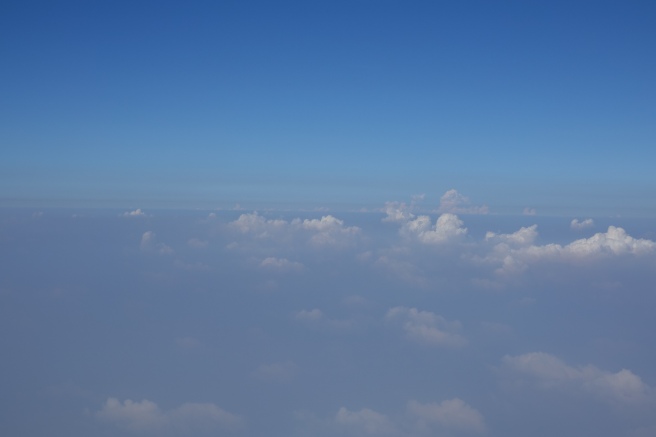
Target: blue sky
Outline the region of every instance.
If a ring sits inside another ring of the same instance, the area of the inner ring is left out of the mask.
[[[0,389],[0,435],[30,437],[368,437],[653,437],[656,433],[656,317],[655,141],[656,7],[653,2],[558,1],[540,2],[439,2],[375,0],[272,2],[143,1],[7,2],[0,3]]]
[[[552,213],[653,215],[654,105],[654,5],[650,2],[555,2],[543,3],[340,1],[336,2],[46,2],[4,2],[2,17],[2,161],[1,198],[4,205],[208,207],[226,207],[238,203],[258,207],[332,207],[356,209],[419,193],[437,196],[454,187],[500,212],[516,213],[528,206]]]

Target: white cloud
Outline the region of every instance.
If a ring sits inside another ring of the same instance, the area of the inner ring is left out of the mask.
[[[523,215],[529,216],[533,216],[537,215],[537,212],[535,208],[527,207],[526,206],[523,210]]]
[[[136,210],[125,212],[122,215],[122,217],[146,217],[146,214],[140,209],[136,209]]]
[[[464,214],[487,214],[490,209],[486,206],[472,206],[469,198],[461,194],[456,189],[451,189],[444,193],[440,200],[440,205],[437,211],[443,213]]]
[[[467,228],[463,227],[463,223],[455,214],[445,213],[440,216],[433,226],[429,216],[425,215],[419,216],[413,220],[404,223],[400,231],[402,235],[415,238],[422,243],[427,244],[442,244],[459,238],[467,234]]]
[[[242,418],[226,411],[211,403],[186,403],[176,408],[166,412],[161,410],[156,403],[145,399],[139,402],[128,399],[122,402],[115,398],[109,397],[99,412],[94,413],[96,418],[105,422],[111,423],[120,428],[138,434],[161,435],[187,435],[200,432],[217,432],[221,430],[238,428],[244,423]]]
[[[434,423],[449,429],[471,432],[481,433],[485,431],[485,422],[483,417],[478,411],[467,404],[459,398],[443,401],[440,403],[432,403],[422,404],[413,400],[409,402],[407,407],[408,413],[416,417],[422,422],[426,424]]]
[[[166,415],[161,412],[157,404],[148,400],[143,400],[140,402],[135,402],[129,399],[121,403],[117,398],[109,398],[100,411],[96,412],[96,417],[105,421],[111,422],[119,426],[132,431],[153,431],[162,429],[168,425],[168,419]]]
[[[577,219],[573,219],[570,224],[570,228],[574,230],[580,230],[592,227],[594,226],[594,223],[593,219],[589,218],[584,220],[580,221]]]
[[[402,323],[402,327],[408,339],[423,344],[434,346],[440,346],[457,347],[464,346],[468,341],[457,332],[462,328],[460,322],[456,321],[448,321],[443,317],[428,311],[420,311],[415,308],[410,308],[398,306],[390,309],[386,315],[386,320],[393,322],[398,321]]]
[[[587,239],[583,239],[577,240],[564,247],[564,251],[569,254],[576,256],[586,256],[598,254],[604,254],[621,255],[625,254],[642,255],[652,252],[656,249],[656,242],[644,239],[636,239],[628,235],[624,229],[610,225],[606,233],[598,233]]]
[[[261,261],[260,265],[262,268],[275,270],[280,271],[301,271],[304,267],[302,263],[296,262],[291,261],[285,258],[268,257]]]
[[[368,408],[364,408],[359,411],[350,411],[342,406],[338,411],[335,417],[335,422],[348,430],[355,435],[386,435],[395,434],[396,430],[394,424],[384,415]]]
[[[287,228],[289,224],[287,221],[280,219],[267,219],[256,212],[252,213],[241,214],[238,219],[230,223],[230,226],[242,233],[246,233],[251,234],[258,238],[267,238]]]
[[[576,240],[564,246],[557,244],[537,245],[533,244],[537,236],[537,226],[534,225],[511,234],[496,234],[488,232],[485,240],[495,244],[491,253],[485,257],[489,261],[501,264],[497,272],[503,274],[511,274],[520,272],[526,269],[529,264],[545,260],[556,261],[569,261],[590,259],[613,256],[643,256],[656,251],[656,242],[644,239],[636,239],[627,234],[625,230],[611,225],[605,233],[598,233],[589,238]]]
[[[634,374],[629,370],[623,369],[615,373],[601,370],[591,365],[580,367],[573,367],[568,365],[561,360],[554,356],[543,352],[535,352],[516,356],[503,356],[503,364],[513,371],[534,378],[542,388],[557,388],[584,391],[604,400],[617,403],[627,403],[640,402],[646,399],[651,391],[650,387],[643,382],[640,377]]]
[[[414,214],[410,211],[410,207],[404,203],[400,202],[386,202],[383,211],[387,215],[381,220],[384,222],[406,222],[414,218]]]
[[[294,235],[305,235],[310,244],[318,246],[345,246],[350,244],[356,236],[360,235],[361,229],[355,226],[345,226],[343,221],[330,215],[324,216],[320,219],[304,219],[296,218],[290,221],[279,219],[267,219],[255,213],[243,214],[236,220],[230,223],[231,227],[242,233],[252,235],[257,238],[288,238]]]
[[[157,241],[156,234],[152,231],[147,231],[143,233],[140,244],[140,249],[145,252],[153,252],[161,254],[171,254],[174,252],[172,248],[165,244]]]
[[[508,244],[512,246],[524,246],[532,244],[538,236],[537,225],[533,225],[529,227],[523,227],[519,230],[510,234],[497,234],[493,232],[487,232],[485,238],[486,241],[490,241]]]

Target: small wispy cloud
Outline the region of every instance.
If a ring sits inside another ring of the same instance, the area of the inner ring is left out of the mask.
[[[138,209],[131,211],[124,212],[124,213],[120,215],[123,217],[131,218],[140,217],[146,217],[146,213],[139,208]]]
[[[574,230],[580,230],[588,228],[594,227],[594,223],[593,219],[589,218],[584,220],[573,219],[570,224],[570,228]]]

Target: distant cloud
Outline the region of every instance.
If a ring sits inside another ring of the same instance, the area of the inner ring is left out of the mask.
[[[493,241],[499,243],[504,243],[516,247],[520,247],[532,244],[538,236],[537,225],[533,225],[529,227],[523,227],[511,234],[497,234],[493,232],[487,232],[485,238],[486,241]]]
[[[355,226],[345,226],[343,221],[330,215],[324,216],[319,219],[304,219],[296,218],[290,221],[279,219],[268,219],[256,213],[243,214],[236,220],[230,223],[230,227],[244,234],[248,234],[260,239],[273,238],[287,239],[297,235],[305,236],[309,244],[317,246],[330,246],[337,247],[346,246],[352,243],[353,239],[361,233],[361,229]]]
[[[547,389],[557,388],[565,390],[575,390],[587,392],[601,399],[616,403],[632,403],[644,401],[648,396],[652,389],[642,381],[640,377],[636,375],[629,370],[623,369],[615,373],[601,370],[591,365],[580,367],[571,367],[556,357],[545,352],[534,352],[516,356],[506,355],[503,359],[504,365],[509,369],[519,374],[533,378],[540,387]]]
[[[122,215],[122,217],[146,217],[146,214],[140,209],[136,209],[136,210],[125,212]]]
[[[292,226],[296,227],[299,226],[306,230],[314,232],[309,241],[316,245],[329,245],[334,246],[349,242],[352,238],[360,233],[360,228],[354,226],[350,227],[345,227],[344,222],[330,215],[324,216],[320,219],[306,219],[302,221],[295,219],[292,222]]]
[[[533,216],[537,215],[537,212],[535,208],[525,207],[523,211],[523,215],[528,216]]]
[[[439,435],[444,436],[485,434],[486,426],[483,416],[475,409],[459,398],[454,398],[437,403],[421,403],[415,400],[411,400],[407,403],[406,410],[388,415],[370,408],[352,409],[343,406],[339,408],[333,419],[327,423],[319,421],[312,415],[305,414],[300,418],[315,424],[314,429],[303,435],[348,436],[356,437],[365,436],[413,437]]]
[[[382,220],[384,222],[400,222],[400,223],[408,221],[414,218],[414,214],[410,211],[410,207],[404,203],[400,202],[386,202],[383,211],[387,214]]]
[[[461,194],[456,189],[451,189],[444,193],[440,200],[440,204],[438,210],[441,213],[464,214],[487,214],[490,209],[486,206],[472,206],[469,198]]]
[[[280,271],[300,271],[304,269],[304,265],[298,262],[291,261],[285,258],[268,257],[261,261],[260,265],[262,268],[275,270]]]
[[[485,432],[486,428],[484,418],[478,411],[467,404],[459,398],[455,398],[437,403],[432,403],[422,404],[413,400],[409,402],[407,407],[408,413],[429,425],[434,423],[448,429],[457,430],[468,432],[481,433]]]
[[[420,242],[426,244],[442,244],[456,239],[467,234],[467,228],[463,227],[463,223],[456,215],[449,213],[445,213],[440,216],[434,225],[432,225],[430,217],[426,215],[422,215],[405,223],[400,230],[401,234],[407,236],[415,238]]]
[[[631,255],[636,256],[643,256],[656,251],[656,242],[644,239],[636,239],[627,234],[625,230],[611,225],[605,233],[598,233],[589,238],[576,240],[564,246],[557,244],[535,245],[533,243],[537,236],[537,224],[530,227],[525,227],[512,234],[498,234],[487,232],[486,241],[496,243],[491,253],[486,256],[489,261],[500,263],[499,273],[507,274],[520,272],[526,269],[529,264],[545,260],[555,261],[580,260],[602,257]]]
[[[386,315],[386,320],[392,322],[400,322],[407,338],[415,342],[431,346],[438,346],[457,347],[464,346],[468,341],[458,333],[462,327],[459,321],[448,321],[443,317],[428,311],[420,311],[415,308],[399,307],[390,308]]]
[[[355,435],[364,435],[383,436],[396,434],[396,428],[387,416],[370,409],[364,408],[358,411],[351,411],[342,406],[338,411],[335,417],[335,422],[342,427],[346,428],[351,433]]]
[[[574,230],[580,230],[592,227],[594,226],[594,220],[590,218],[580,221],[577,219],[573,219],[570,224],[570,228]]]
[[[230,413],[211,403],[186,403],[169,411],[162,411],[154,402],[147,400],[138,401],[126,400],[122,402],[115,398],[109,398],[100,410],[95,413],[96,418],[105,422],[111,423],[118,427],[128,431],[146,434],[173,436],[180,436],[203,432],[218,432],[222,430],[239,428],[243,423],[243,419],[235,414]]]
[[[170,254],[174,253],[173,249],[167,245],[163,243],[157,241],[156,234],[152,231],[147,231],[143,233],[140,244],[140,249],[144,252],[150,252],[162,254]]]

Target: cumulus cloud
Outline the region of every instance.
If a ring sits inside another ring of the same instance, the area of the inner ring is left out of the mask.
[[[584,220],[580,221],[577,219],[573,219],[570,224],[570,228],[574,230],[580,230],[592,227],[594,226],[594,223],[593,219],[589,218]]]
[[[420,216],[403,224],[400,232],[403,236],[414,238],[420,242],[426,244],[441,244],[458,239],[458,238],[467,234],[467,228],[463,227],[464,223],[455,215],[450,213],[446,213],[441,215],[433,226],[429,216],[425,215]]]
[[[387,416],[370,409],[364,408],[358,411],[351,411],[342,406],[338,411],[335,417],[335,422],[345,428],[352,433],[356,435],[389,435],[397,433],[394,425]]]
[[[629,370],[623,369],[615,373],[599,369],[591,365],[576,367],[570,366],[555,356],[542,352],[535,352],[516,356],[503,356],[503,362],[506,367],[515,372],[534,379],[541,388],[556,388],[574,390],[587,392],[603,400],[618,403],[632,403],[644,401],[651,391],[650,387],[642,381],[640,377],[636,375]]]
[[[171,254],[174,252],[172,248],[165,244],[157,241],[156,234],[152,231],[147,231],[142,234],[140,245],[140,249],[145,252],[150,252],[162,254]]]
[[[122,215],[122,217],[146,217],[146,214],[140,209],[136,209],[136,210],[125,212]]]
[[[643,256],[656,251],[656,242],[644,239],[636,239],[627,234],[624,229],[610,225],[607,232],[596,234],[589,238],[580,239],[566,245],[555,244],[537,245],[533,244],[537,236],[537,225],[525,227],[512,234],[498,234],[487,232],[486,241],[495,243],[492,252],[487,255],[487,260],[502,264],[496,272],[504,274],[516,273],[525,270],[529,264],[544,260],[557,261],[565,261],[582,260],[602,257],[631,255],[636,256]]]
[[[135,401],[128,399],[122,402],[115,398],[110,397],[99,411],[95,413],[97,419],[113,424],[125,430],[140,434],[175,435],[185,435],[196,432],[217,432],[221,430],[237,428],[243,424],[243,418],[228,412],[211,403],[186,403],[169,411],[162,411],[157,404],[149,400]]]
[[[352,238],[360,233],[360,228],[354,226],[348,227],[344,226],[344,222],[330,215],[324,216],[320,219],[306,219],[301,221],[300,219],[294,219],[291,223],[293,227],[301,227],[302,229],[311,231],[312,235],[310,238],[310,242],[316,245],[332,245],[330,246],[341,245],[350,242]]]
[[[533,216],[537,215],[537,212],[535,208],[527,207],[526,206],[523,210],[523,215],[529,216]]]
[[[407,409],[409,414],[417,418],[422,426],[436,424],[449,429],[478,433],[483,433],[486,428],[484,418],[478,411],[467,404],[459,398],[455,398],[437,403],[431,403],[423,404],[413,400],[408,403]]]
[[[516,247],[520,247],[532,244],[538,235],[537,229],[537,225],[533,225],[529,227],[523,227],[519,230],[510,234],[497,234],[493,232],[487,232],[485,238],[486,241],[491,241],[499,243],[504,243]]]
[[[458,333],[461,329],[461,325],[459,321],[448,321],[443,317],[428,311],[420,311],[415,308],[410,308],[399,306],[390,309],[385,316],[386,320],[390,322],[400,322],[407,338],[413,341],[430,346],[438,346],[457,347],[464,346],[467,342],[465,338]]]
[[[440,204],[437,212],[445,213],[462,214],[487,214],[490,209],[486,206],[472,206],[469,198],[463,195],[453,188],[444,193],[440,200]]]
[[[296,218],[290,221],[279,219],[267,219],[256,212],[241,215],[238,219],[230,223],[231,227],[244,234],[249,234],[257,238],[288,238],[297,234],[305,235],[310,244],[318,246],[344,246],[350,244],[356,236],[360,234],[361,228],[354,226],[345,226],[343,221],[330,215],[324,216],[320,219],[304,219]]]
[[[236,220],[230,223],[230,226],[242,233],[246,234],[250,234],[258,238],[267,238],[280,232],[288,227],[289,222],[281,219],[267,219],[256,212],[252,213],[241,214]]]
[[[381,220],[384,222],[397,222],[402,223],[410,220],[414,218],[414,214],[410,210],[410,206],[409,206],[402,202],[386,202],[383,211],[387,215]]]
[[[262,268],[279,271],[301,271],[304,267],[302,263],[291,261],[285,258],[268,257],[261,261],[260,265]]]

